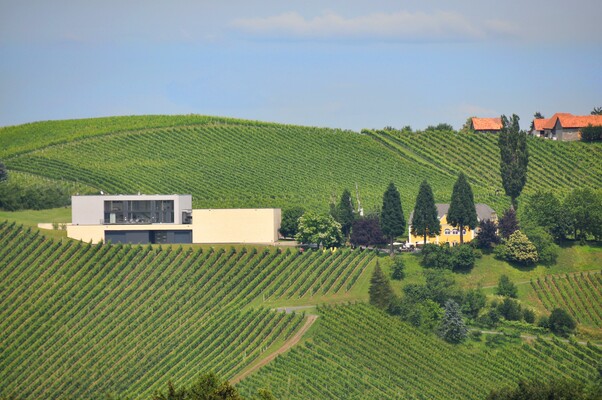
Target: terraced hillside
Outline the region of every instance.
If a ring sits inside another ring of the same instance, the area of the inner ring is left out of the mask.
[[[307,304],[321,301],[323,295],[333,301],[349,299],[355,284],[366,279],[375,256],[372,252],[348,251],[299,253],[295,250],[210,250],[121,245],[93,245],[72,241],[51,240],[33,230],[5,222],[0,224],[0,395],[15,393],[21,398],[98,398],[109,392],[146,397],[171,379],[177,382],[189,382],[201,373],[210,370],[230,378],[296,331],[302,325],[303,315],[274,312],[266,307],[248,305],[300,299]]]
[[[397,132],[365,131],[361,134],[347,131],[273,124],[197,116],[161,117],[146,116],[37,123],[0,129],[0,157],[15,175],[38,177],[76,184],[79,188],[112,193],[192,193],[196,207],[284,207],[301,205],[308,209],[327,210],[330,200],[338,198],[344,188],[354,189],[358,185],[364,209],[371,210],[380,206],[383,191],[391,180],[401,191],[403,205],[408,215],[421,180],[429,179],[438,202],[448,202],[458,170],[466,172],[472,184],[477,202],[487,203],[500,210],[508,206],[499,178],[498,153],[494,136],[445,132]],[[529,141],[531,159],[526,194],[540,188],[564,193],[576,186],[602,188],[602,144],[563,143],[533,139]]]
[[[256,388],[269,386],[277,398],[296,399],[380,399],[387,398],[420,399],[483,399],[491,389],[511,385],[520,379],[534,378],[554,380],[569,378],[585,381],[596,376],[596,367],[602,356],[602,349],[592,346],[585,346],[554,341],[537,340],[530,344],[524,343],[508,344],[502,348],[473,348],[449,345],[430,334],[425,334],[365,303],[349,306],[327,307],[320,308],[319,328],[311,341],[293,349],[242,382],[239,387],[243,393],[250,393]]]

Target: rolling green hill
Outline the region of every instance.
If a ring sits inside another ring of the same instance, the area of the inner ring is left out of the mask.
[[[145,116],[43,122],[0,129],[0,158],[16,176],[36,177],[74,184],[83,190],[117,193],[191,193],[196,207],[284,207],[301,205],[308,209],[327,210],[330,201],[339,197],[344,188],[354,189],[357,183],[364,208],[369,211],[378,207],[387,184],[392,180],[400,190],[407,215],[412,206],[420,181],[429,179],[438,202],[448,202],[457,173],[462,170],[469,176],[477,202],[488,203],[500,212],[509,205],[501,187],[498,162],[499,157],[495,136],[446,132],[427,132],[365,131],[361,134],[348,131],[274,124],[198,116]],[[602,144],[566,143],[529,139],[531,160],[525,194],[541,189],[564,193],[576,186],[602,188]]]

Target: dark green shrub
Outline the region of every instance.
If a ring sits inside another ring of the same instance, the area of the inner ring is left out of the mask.
[[[572,316],[564,310],[559,308],[555,308],[552,312],[549,318],[549,328],[552,332],[560,335],[565,336],[573,332],[576,327],[576,323]]]

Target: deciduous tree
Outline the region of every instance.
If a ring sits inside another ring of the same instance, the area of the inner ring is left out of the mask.
[[[441,228],[440,222],[432,190],[426,179],[421,184],[416,200],[411,223],[411,231],[414,236],[423,236],[423,243],[427,244],[427,236],[433,237],[439,235]]]
[[[496,245],[500,242],[500,238],[497,233],[497,225],[494,221],[488,220],[482,220],[479,224],[479,231],[476,237],[477,247],[481,249],[491,249],[495,245]]]
[[[513,208],[505,210],[499,221],[498,227],[499,231],[501,237],[506,239],[512,234],[519,229],[519,224],[517,219],[516,212]]]
[[[378,216],[374,215],[354,220],[352,227],[350,241],[353,245],[360,246],[366,246],[382,244],[387,242],[382,233]]]
[[[517,199],[520,195],[527,179],[527,169],[529,156],[526,137],[526,133],[520,130],[519,121],[519,117],[513,114],[509,120],[505,115],[501,115],[502,124],[502,128],[499,134],[498,143],[501,157],[500,164],[500,169],[503,185],[506,195],[510,197],[514,208],[518,207]]]
[[[583,242],[590,234],[597,238],[602,237],[602,191],[595,192],[590,189],[587,188],[583,189],[575,189],[569,193],[564,202],[564,208],[569,216],[576,240],[580,238]]]
[[[463,243],[463,232],[465,228],[473,229],[477,226],[478,222],[473,193],[471,188],[464,175],[461,171],[454,185],[451,200],[451,202],[447,216],[447,220],[449,224],[459,229],[460,235],[460,243]]]
[[[403,212],[399,193],[392,181],[383,195],[383,202],[380,219],[381,223],[381,229],[384,236],[388,238],[390,243],[390,251],[393,255],[393,242],[396,237],[404,233],[406,224]]]
[[[306,212],[299,219],[298,233],[295,237],[296,240],[302,243],[311,244],[321,244],[326,247],[334,247],[339,246],[342,242],[341,225],[331,217],[333,216],[319,214],[312,212]]]

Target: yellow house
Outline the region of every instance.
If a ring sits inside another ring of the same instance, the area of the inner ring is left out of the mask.
[[[447,214],[450,204],[436,204],[439,221],[440,219],[441,230],[437,236],[429,237],[427,235],[427,243],[435,243],[437,244],[450,243],[451,245],[460,243],[460,233],[458,229],[448,224],[447,219]],[[478,221],[487,220],[497,221],[497,215],[492,208],[485,204],[477,203],[475,205]],[[414,236],[411,232],[411,225],[409,225],[408,230],[409,240],[409,244],[414,245],[424,245],[424,236]],[[474,231],[467,228],[463,231],[464,241],[468,242],[475,238],[478,228]],[[413,212],[410,216],[410,224],[413,216]]]

